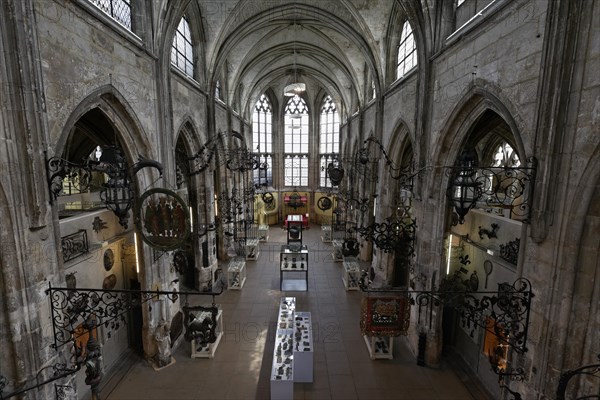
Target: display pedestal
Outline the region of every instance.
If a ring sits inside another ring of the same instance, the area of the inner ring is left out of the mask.
[[[308,291],[308,253],[307,246],[303,246],[293,245],[293,246],[281,246],[280,259],[280,291]],[[298,246],[296,250],[294,246]],[[290,247],[294,248],[290,251]]]
[[[281,298],[276,330],[271,378],[270,382],[271,388],[271,400],[294,400],[294,382],[313,382],[313,348],[311,314],[307,312],[295,312],[296,302],[294,296]]]
[[[359,264],[356,258],[352,257],[346,257],[343,262],[342,280],[347,291],[354,290],[359,290],[360,269]]]
[[[322,233],[321,238],[323,242],[328,243],[332,241],[332,232],[331,225],[324,225],[322,226],[321,227]]]
[[[214,343],[208,343],[204,345],[199,343],[197,345],[195,340],[191,340],[191,358],[213,358],[217,348],[223,335],[223,331],[222,310],[219,310],[216,319],[216,339]],[[202,320],[205,318],[211,318],[212,314],[206,311],[199,314],[198,319]]]
[[[258,239],[248,239],[246,240],[245,249],[245,256],[246,260],[250,260],[253,261],[257,260],[260,254],[259,241]]]
[[[227,282],[229,290],[241,290],[246,280],[246,263],[243,257],[235,257],[229,261],[227,272]]]
[[[363,335],[363,337],[368,349],[371,360],[378,359],[393,359],[393,336],[369,336]]]
[[[294,381],[297,382],[313,382],[313,363],[314,359],[313,352],[312,329],[311,314],[310,312],[295,312],[294,349],[293,361]]]
[[[269,237],[269,225],[264,224],[260,224],[258,228],[258,237],[260,242],[264,242],[268,241]]]
[[[343,251],[343,240],[339,239],[333,239],[332,242],[333,250],[332,254],[333,260],[337,262],[341,262],[344,260]]]

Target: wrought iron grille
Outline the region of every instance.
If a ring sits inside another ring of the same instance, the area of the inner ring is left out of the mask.
[[[75,233],[61,237],[61,245],[63,257],[63,261],[66,262],[85,254],[89,252],[89,248],[87,236],[87,232],[84,228]]]

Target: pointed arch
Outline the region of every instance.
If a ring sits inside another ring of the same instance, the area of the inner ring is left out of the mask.
[[[194,71],[190,77],[201,84],[202,88],[206,86],[205,35],[205,30],[202,22],[203,20],[200,6],[196,0],[187,0],[170,4],[173,2],[164,2],[161,12],[162,18],[159,19],[159,25],[157,31],[159,36],[157,40],[159,55],[161,62],[165,68],[164,71],[169,71],[168,67],[171,63],[171,58],[172,46],[182,19],[186,18],[189,26],[193,58]]]
[[[137,159],[139,155],[153,159],[157,159],[158,154],[156,154],[142,126],[133,109],[128,103],[120,92],[114,86],[109,84],[101,87],[95,90],[79,103],[71,113],[66,122],[54,149],[54,155],[61,155],[66,151],[67,142],[72,134],[76,123],[86,114],[91,110],[97,109],[111,124],[121,142],[126,157],[131,164]]]

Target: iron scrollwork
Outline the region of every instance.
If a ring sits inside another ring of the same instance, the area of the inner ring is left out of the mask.
[[[532,157],[528,159],[528,167],[483,167],[474,165],[469,167],[447,167],[446,174],[449,178],[450,185],[447,192],[448,197],[452,198],[452,189],[459,184],[458,179],[467,173],[472,180],[471,186],[474,195],[472,207],[504,209],[509,209],[513,215],[521,218],[523,222],[528,223],[530,219],[531,203],[536,171],[536,159]]]
[[[520,238],[515,238],[515,240],[499,246],[500,248],[500,257],[513,265],[517,265],[520,246]]]
[[[120,225],[127,229],[128,225],[128,214],[133,205],[134,194],[133,178],[137,172],[146,167],[156,168],[162,177],[163,168],[161,163],[141,157],[137,162],[130,167],[118,146],[110,146],[105,148],[99,161],[88,159],[79,164],[68,161],[54,156],[47,161],[46,166],[48,174],[48,185],[51,197],[54,201],[63,191],[64,178],[68,178],[70,183],[74,184],[79,192],[85,191],[91,186],[92,172],[102,172],[108,176],[108,181],[101,186],[100,197],[106,207],[112,211],[119,219]]]
[[[529,281],[524,278],[519,278],[512,284],[505,283],[495,292],[490,291],[480,292],[472,291],[468,285],[457,275],[449,279],[442,279],[439,290],[423,291],[407,290],[403,288],[388,288],[374,289],[370,287],[370,282],[367,271],[363,271],[363,275],[359,282],[360,289],[368,293],[379,292],[391,293],[396,292],[405,294],[412,305],[418,305],[418,324],[422,323],[424,319],[429,320],[430,330],[433,319],[434,309],[441,306],[454,308],[460,316],[469,322],[469,327],[480,327],[494,335],[503,346],[511,348],[521,354],[527,351],[527,341],[531,304],[531,300],[534,295]],[[491,361],[493,372],[498,374],[501,382],[506,377],[515,380],[524,380],[524,372],[523,368],[497,368],[498,364]]]
[[[158,300],[162,295],[174,303],[182,295],[209,295],[214,296],[223,292],[195,292],[118,290],[55,288],[51,287],[46,290],[50,298],[54,336],[54,342],[52,346],[56,349],[70,342],[79,335],[77,327],[88,318],[94,318],[99,325],[103,325],[108,330],[118,329],[120,325],[125,323],[125,318],[128,311],[152,300]]]
[[[399,220],[392,218],[388,218],[386,222],[376,223],[366,226],[361,226],[356,229],[365,240],[370,241],[385,252],[399,251],[405,257],[410,258],[414,253],[414,243],[416,232],[416,219]]]
[[[75,233],[61,237],[61,246],[63,257],[63,261],[66,262],[71,260],[84,254],[88,253],[89,247],[87,237],[87,232],[84,228]]]

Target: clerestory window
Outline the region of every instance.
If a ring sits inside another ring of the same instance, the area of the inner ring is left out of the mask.
[[[171,54],[171,63],[182,71],[188,76],[193,78],[194,73],[193,50],[191,33],[189,24],[186,16],[183,16],[178,26],[173,39]]]
[[[131,31],[132,27],[131,18],[131,0],[90,0],[91,3],[107,14],[113,19],[126,28]]]
[[[398,49],[397,68],[396,79],[400,79],[413,69],[417,64],[417,59],[416,44],[411,26],[409,22],[405,21],[402,28],[400,42]]]

